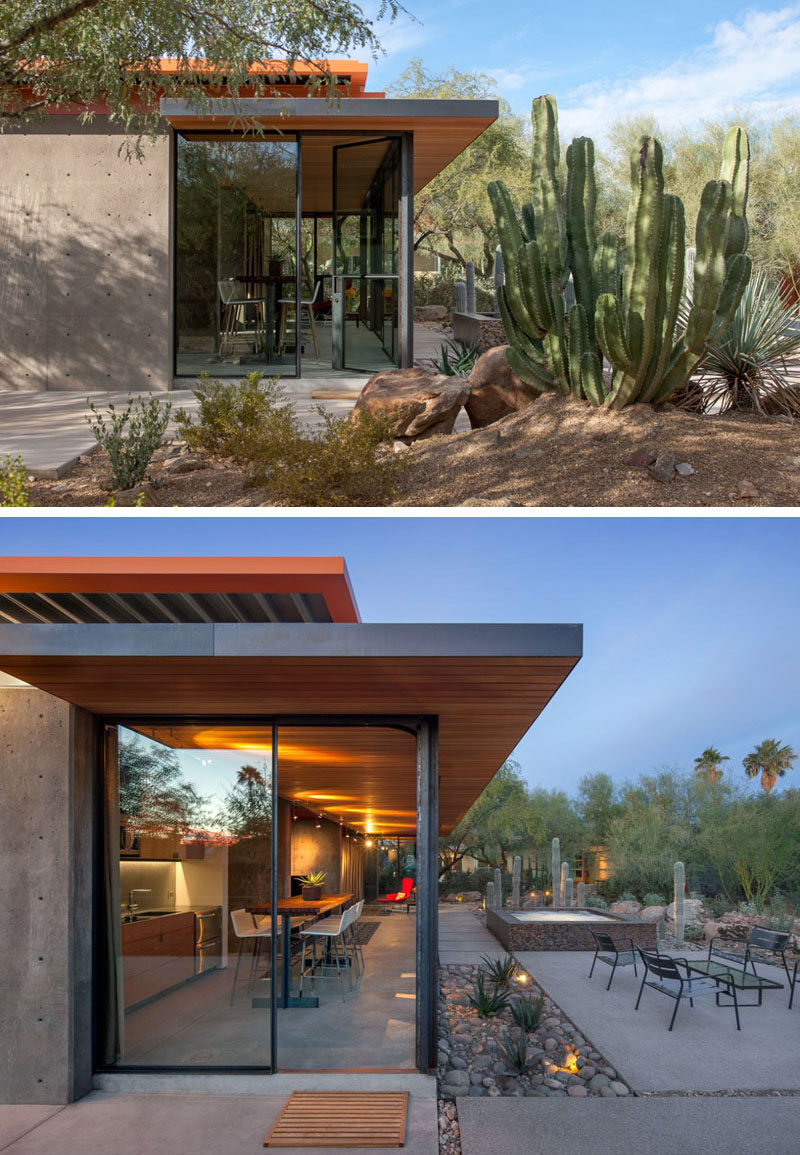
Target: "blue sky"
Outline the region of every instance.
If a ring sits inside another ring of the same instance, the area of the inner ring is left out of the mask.
[[[483,71],[496,77],[498,89],[518,112],[528,113],[533,96],[550,91],[558,98],[563,134],[601,136],[609,121],[641,111],[655,113],[668,129],[728,115],[738,109],[763,117],[800,109],[800,4],[759,3],[755,5],[708,0],[672,0],[668,5],[616,0],[601,4],[580,0],[567,4],[532,4],[525,0],[506,0],[500,5],[477,0],[443,0],[432,5],[409,0],[406,6],[417,22],[405,16],[379,30],[386,55],[371,66],[371,88],[389,88],[412,57],[419,56],[436,72],[453,65],[463,71]],[[374,10],[373,0],[364,9]]]
[[[799,670],[800,600],[797,595],[800,542],[797,518],[695,518],[361,517],[157,518],[5,518],[0,548],[4,554],[184,554],[345,555],[363,619],[372,622],[480,621],[583,622],[585,629],[584,658],[515,753],[529,782],[573,790],[583,773],[604,770],[619,781],[664,765],[689,769],[695,756],[711,743],[732,758],[730,773],[740,775],[742,757],[762,738],[776,738],[800,750]],[[800,785],[800,765],[792,776]]]

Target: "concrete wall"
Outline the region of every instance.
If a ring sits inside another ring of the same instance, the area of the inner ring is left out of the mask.
[[[316,828],[316,820],[299,819],[291,824],[291,874],[296,875],[305,875],[314,871],[322,871],[326,872],[325,888],[328,893],[340,893],[341,839],[341,829],[338,824],[321,818],[321,829]]]
[[[0,136],[0,390],[163,390],[172,386],[172,345],[170,139],[166,134],[155,143],[144,142],[144,159],[126,160],[123,134],[100,118],[92,125],[80,125],[75,117],[52,116],[44,125]]]
[[[39,690],[2,688],[0,692],[0,937],[4,950],[2,980],[0,984],[0,1103],[67,1103],[92,1089],[92,890],[94,786],[94,746],[92,716]]]

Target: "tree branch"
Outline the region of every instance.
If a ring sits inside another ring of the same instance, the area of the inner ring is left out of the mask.
[[[14,36],[0,42],[0,52],[6,52],[17,47],[33,36],[50,31],[82,12],[98,6],[103,0],[77,0],[72,4],[60,11],[34,21]]]

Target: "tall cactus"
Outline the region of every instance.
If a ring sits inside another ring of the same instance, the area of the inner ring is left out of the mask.
[[[559,891],[560,905],[563,908],[566,904],[566,885],[569,872],[569,864],[565,859],[561,864],[561,871]]]
[[[577,905],[579,909],[585,909],[586,905],[586,885],[584,881],[579,881],[577,885]]]
[[[626,264],[621,292],[600,294],[597,301],[597,334],[602,351],[614,370],[611,388],[605,403],[615,409],[634,401],[658,403],[685,384],[706,356],[709,343],[728,325],[750,277],[751,261],[743,254],[749,237],[745,213],[748,192],[749,144],[743,129],[733,128],[726,137],[720,179],[705,185],[697,221],[693,298],[685,331],[681,331],[680,308],[685,276],[685,228],[683,204],[678,197],[664,193],[662,148],[655,138],[644,138],[631,157],[632,192],[627,223]]]
[[[494,874],[495,903],[498,908],[503,908],[503,899],[502,876],[501,870],[495,867]]]
[[[685,870],[683,862],[678,861],[674,865],[674,894],[675,928],[676,947],[680,949],[684,947],[685,913],[684,901],[685,885]]]
[[[504,264],[502,250],[499,244],[495,249],[494,270],[495,300],[495,312],[499,313],[498,293],[499,289],[503,287],[505,280]]]
[[[565,907],[569,910],[573,904],[573,895],[574,881],[572,877],[567,877],[565,881]]]
[[[552,841],[551,854],[552,882],[552,904],[555,909],[559,906],[558,896],[560,883],[560,872],[561,868],[560,857],[560,841],[558,837],[554,837]]]
[[[512,887],[512,907],[519,910],[520,904],[521,868],[522,862],[521,858],[518,854],[513,860]]]
[[[466,293],[466,298],[467,312],[473,314],[477,311],[475,279],[475,266],[473,261],[467,261],[465,267]]]
[[[464,314],[467,310],[467,289],[465,281],[456,281],[454,287],[454,299],[455,311]]]
[[[494,883],[490,881],[486,885],[486,893],[485,906],[487,910],[495,907],[495,890]]]
[[[578,137],[567,150],[567,184],[563,191],[559,179],[560,150],[555,98],[545,95],[533,101],[532,118],[534,129],[531,201],[522,207],[520,222],[504,182],[491,182],[488,187],[504,258],[505,285],[497,289],[498,306],[510,346],[505,356],[520,378],[540,389],[583,398],[597,406],[619,407],[635,401],[661,402],[696,370],[712,341],[733,315],[750,274],[750,261],[744,254],[748,238],[746,215],[750,147],[743,129],[732,129],[725,141],[720,179],[706,186],[697,225],[696,295],[685,334],[680,331],[679,308],[683,286],[685,243],[682,201],[664,193],[661,145],[651,137],[642,140],[632,156],[632,186],[624,267],[617,238],[609,233],[598,240],[594,221],[597,198],[593,142]],[[608,389],[602,371],[603,354],[614,371]]]

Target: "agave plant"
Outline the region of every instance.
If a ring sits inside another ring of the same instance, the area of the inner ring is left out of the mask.
[[[512,956],[507,954],[503,959],[494,959],[487,955],[482,956],[481,961],[483,969],[496,986],[503,988],[508,988],[516,970],[516,963]]]
[[[731,322],[710,345],[698,376],[670,400],[684,408],[703,413],[748,410],[764,414],[781,414],[800,418],[800,387],[791,380],[785,362],[800,352],[800,305],[787,303],[780,284],[763,269],[753,273]],[[684,318],[688,318],[691,297],[687,295],[683,308]]]
[[[529,1052],[527,1039],[524,1031],[520,1031],[515,1039],[509,1032],[505,1031],[502,1039],[499,1043],[499,1049],[501,1058],[505,1063],[508,1074],[522,1074],[527,1068],[529,1061]]]
[[[537,1029],[540,1022],[544,1003],[544,998],[540,996],[535,1000],[529,998],[521,998],[512,1003],[511,1009],[513,1017],[518,1026],[525,1032],[531,1032]]]
[[[437,371],[442,375],[467,377],[480,355],[480,342],[476,340],[470,344],[461,339],[452,339],[441,345],[438,359],[433,357],[432,362]]]
[[[509,1005],[509,994],[498,986],[491,989],[486,988],[482,971],[473,987],[473,993],[468,996],[470,1002],[475,1008],[481,1017],[488,1017],[497,1014]]]

